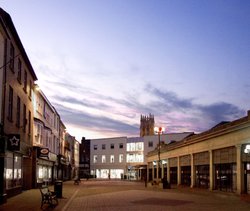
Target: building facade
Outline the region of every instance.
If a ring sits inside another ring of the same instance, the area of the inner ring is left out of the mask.
[[[165,175],[171,184],[184,185],[192,187],[197,187],[230,192],[234,192],[239,194],[244,193],[250,193],[250,110],[246,116],[231,122],[225,122],[207,131],[197,135],[190,136],[179,142],[167,145],[163,145],[161,151],[161,161],[158,165],[158,151],[156,148],[154,151],[150,152],[147,158],[148,172],[148,181],[155,180],[160,180]],[[150,178],[150,171],[152,176]],[[161,172],[160,174],[156,172]]]
[[[167,144],[181,141],[183,139],[193,134],[193,132],[185,132],[183,133],[170,133],[162,134],[160,137],[160,141],[158,135],[153,135],[141,137],[137,137],[127,138],[127,150],[126,148],[127,154],[126,160],[127,164],[128,176],[131,179],[141,180],[145,180],[147,177],[147,171],[146,173],[147,165],[147,154],[151,151],[152,151],[157,147],[159,146],[159,142],[163,144]]]
[[[20,193],[22,189],[30,189],[32,186],[32,158],[31,154],[32,148],[33,126],[33,117],[32,96],[34,84],[37,78],[16,30],[9,14],[0,8],[0,82],[0,104],[1,112],[0,110],[1,135],[0,139],[1,143],[0,170],[0,201],[1,203],[6,201],[6,195],[11,196]]]
[[[92,177],[101,178],[115,178],[133,180],[145,180],[147,176],[147,162],[146,158],[148,153],[153,150],[158,146],[159,140],[157,135],[151,135],[153,136],[135,137],[129,137],[131,138],[123,137],[110,138],[98,139],[94,139],[90,140],[90,172]],[[163,143],[168,143],[177,142],[193,134],[193,132],[185,132],[183,133],[177,133],[163,134],[160,141]],[[80,153],[80,157],[83,156],[81,151]]]
[[[57,155],[59,152],[59,127],[60,117],[56,110],[52,105],[38,86],[39,85],[35,85],[33,97],[34,119],[34,126],[33,149],[32,153],[33,159],[33,187],[39,187],[43,184],[52,184],[57,178],[58,164]]]
[[[81,143],[79,147],[79,178],[87,178],[87,180],[90,176],[90,140],[87,139],[86,140],[84,136],[81,141]],[[95,175],[94,172],[93,175]]]
[[[123,178],[125,173],[126,173],[126,148],[127,138],[125,137],[118,137],[116,138],[98,139],[94,139],[90,140],[90,173],[93,177],[98,178],[106,178],[119,179]]]
[[[67,179],[72,179],[80,177],[79,176],[79,142],[74,138],[76,137],[72,136],[68,133],[66,133],[65,140],[67,142],[68,142],[70,150],[69,151],[69,167],[68,165],[69,173],[69,178]]]

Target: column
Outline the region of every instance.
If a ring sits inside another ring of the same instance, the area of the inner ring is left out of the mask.
[[[177,185],[181,185],[181,170],[180,161],[180,157],[176,158],[178,159],[177,162]]]
[[[209,187],[210,191],[212,191],[214,187],[214,174],[213,159],[213,151],[211,150],[209,150],[209,178],[210,182],[209,180],[210,188]]]
[[[195,172],[194,159],[194,155],[193,154],[189,155],[191,156],[191,183],[190,187],[193,188],[195,185]]]
[[[161,172],[161,180],[164,176],[164,172],[165,174],[164,169],[164,168],[166,164],[162,164],[164,163],[162,161],[161,167],[162,171]]]
[[[158,181],[159,177],[159,166],[160,168],[159,164],[160,165],[158,161],[155,163],[157,163],[156,167],[157,165],[156,174],[156,178]]]
[[[239,194],[243,193],[244,187],[244,174],[243,170],[244,171],[241,159],[241,149],[242,145],[240,144],[241,145],[236,145],[236,161],[237,177],[236,175],[237,181],[237,194]]]
[[[146,169],[147,167],[146,172],[147,170],[147,174],[146,177],[147,175],[146,180],[147,184],[149,181],[149,163],[147,163]]]
[[[170,159],[167,159],[167,179],[170,184],[170,162],[169,164]]]

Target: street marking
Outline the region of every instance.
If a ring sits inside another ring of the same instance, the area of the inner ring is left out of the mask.
[[[66,211],[71,202],[75,197],[79,191],[79,190],[78,188],[70,198],[68,201],[62,209],[62,211]]]

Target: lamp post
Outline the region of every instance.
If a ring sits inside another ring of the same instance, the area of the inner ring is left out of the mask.
[[[164,130],[165,132],[165,128],[163,127],[155,127],[154,130],[155,133],[158,134],[158,170],[160,167],[160,161],[161,163],[160,155],[161,151],[160,153],[160,144],[161,146],[160,139],[160,135],[163,134]],[[158,178],[159,176],[159,171],[157,176]]]

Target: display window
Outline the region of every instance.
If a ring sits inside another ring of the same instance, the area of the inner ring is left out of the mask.
[[[196,173],[195,186],[201,188],[209,188],[210,181],[209,176],[209,165],[198,165],[200,166],[195,166]]]
[[[228,192],[235,192],[236,190],[236,164],[232,163],[227,163],[225,164],[216,164],[215,167],[215,189]]]
[[[22,178],[23,180],[22,173],[22,157],[19,155],[15,153],[7,152],[6,155],[6,189],[14,188],[22,185]]]
[[[37,183],[46,183],[52,181],[52,167],[50,166],[38,165],[37,172]]]

